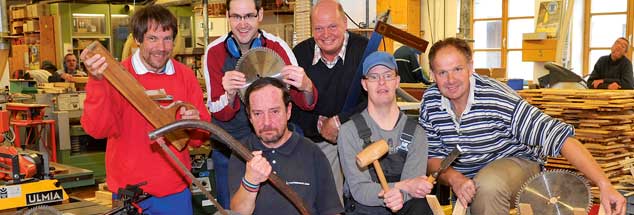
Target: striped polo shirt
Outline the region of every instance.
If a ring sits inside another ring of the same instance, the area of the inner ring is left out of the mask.
[[[550,117],[525,101],[506,85],[488,77],[482,77],[474,73],[470,79],[470,90],[468,103],[461,117],[455,117],[448,98],[443,97],[435,84],[425,91],[420,111],[419,122],[427,133],[430,158],[444,158],[459,144],[464,153],[452,164],[453,168],[471,179],[482,168],[494,160],[507,157],[518,157],[533,160],[543,163],[546,156],[558,156],[567,137],[574,135],[574,127]]]

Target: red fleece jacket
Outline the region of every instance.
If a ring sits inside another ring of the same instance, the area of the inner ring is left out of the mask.
[[[96,80],[91,77],[87,84],[86,89],[87,94],[84,105],[84,110],[81,120],[82,125],[85,131],[95,138],[108,138],[106,152],[106,180],[110,190],[115,192],[129,184],[148,182],[142,189],[152,195],[162,197],[179,192],[186,188],[191,181],[182,174],[176,164],[172,163],[159,146],[149,139],[148,133],[154,129],[146,119],[105,80]],[[146,90],[164,89],[168,95],[173,96],[174,101],[182,101],[193,105],[199,110],[201,120],[210,122],[210,116],[203,102],[203,94],[198,82],[192,70],[180,63],[172,59],[176,72],[172,75],[160,75],[152,73],[137,76],[132,66],[131,57],[121,63]],[[180,152],[169,145],[186,167],[191,168],[189,153],[187,148]],[[208,136],[194,131],[188,144],[192,146],[199,146]]]

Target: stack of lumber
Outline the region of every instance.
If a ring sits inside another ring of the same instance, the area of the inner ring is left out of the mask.
[[[519,91],[520,95],[529,103],[539,108],[551,117],[556,118],[570,124],[575,127],[575,136],[591,153],[613,184],[634,184],[634,180],[632,176],[634,159],[629,159],[634,157],[634,133],[633,129],[634,125],[634,90],[575,90],[553,89],[533,89]],[[575,170],[565,158],[549,158],[546,165],[547,168],[554,168]]]
[[[59,82],[57,83],[42,83],[37,86],[38,88],[38,92],[41,93],[61,93],[74,92],[75,90],[75,83]]]

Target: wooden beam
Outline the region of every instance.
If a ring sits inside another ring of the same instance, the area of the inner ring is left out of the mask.
[[[529,204],[524,203],[520,203],[519,206],[519,208],[520,214],[525,215],[533,215],[533,211],[531,205]]]
[[[433,215],[444,215],[444,211],[437,198],[435,195],[426,195],[426,197],[425,197],[431,209],[432,209]],[[458,202],[457,204],[459,204]]]
[[[409,46],[422,52],[425,52],[429,43],[429,42],[409,33],[392,26],[383,22],[379,21],[376,26],[375,31],[381,34],[385,37],[393,39],[399,42]]]
[[[143,87],[119,62],[114,59],[108,50],[97,41],[95,41],[85,48],[89,51],[88,58],[96,54],[98,54],[106,58],[106,63],[108,63],[108,67],[103,75],[109,81],[112,86],[120,92],[122,96],[126,98],[134,108],[150,122],[154,128],[162,127],[174,121],[176,116],[177,110],[185,103],[172,103],[167,110],[161,107],[146,95]],[[187,144],[189,136],[184,130],[178,130],[165,135],[172,145],[179,150],[183,150]]]

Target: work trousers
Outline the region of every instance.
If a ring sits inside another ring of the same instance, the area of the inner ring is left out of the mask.
[[[343,198],[343,190],[344,178],[336,144],[325,141],[315,143],[321,150],[325,155],[329,161],[336,188],[337,193],[339,198],[342,205],[344,205]]]
[[[352,198],[347,198],[345,206],[345,214],[348,215],[429,215],[434,214],[425,198],[413,198],[404,203],[401,209],[395,213],[391,212],[389,208],[378,206],[366,206],[357,202]]]
[[[511,208],[514,207],[514,202],[516,195],[526,181],[532,176],[537,174],[541,171],[541,167],[537,162],[520,158],[511,157],[500,159],[490,163],[479,171],[473,179],[477,187],[477,192],[470,206],[470,215],[508,215]]]

